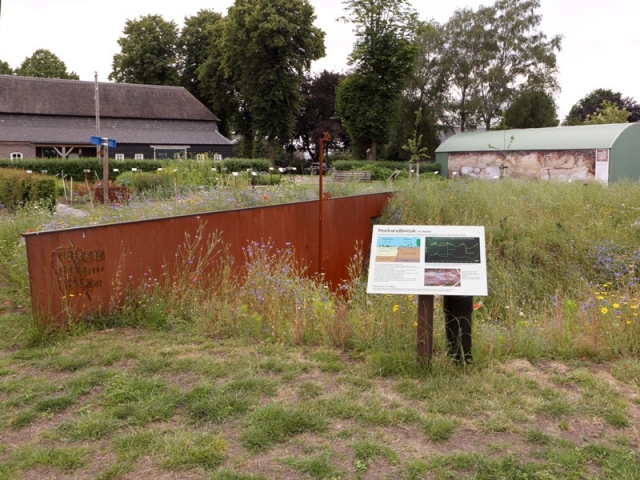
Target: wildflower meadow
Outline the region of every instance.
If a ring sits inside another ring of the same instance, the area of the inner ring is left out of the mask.
[[[186,235],[177,271],[145,275],[140,283],[125,279],[123,307],[58,329],[42,329],[31,315],[25,249],[21,233],[187,213],[316,199],[318,186],[289,183],[258,188],[246,185],[135,194],[130,202],[105,206],[79,200],[52,213],[45,207],[33,204],[0,216],[0,443],[0,478],[76,478],[89,479],[170,478],[225,480],[392,478],[406,480],[434,478],[640,479],[637,426],[640,421],[637,398],[640,391],[638,249],[640,234],[640,187],[635,183],[565,183],[518,181],[453,181],[427,176],[415,182],[326,185],[332,196],[394,189],[395,194],[378,222],[385,224],[481,225],[485,226],[489,296],[473,298],[473,362],[460,365],[446,355],[441,297],[435,299],[434,357],[426,366],[416,361],[417,297],[410,295],[368,295],[366,262],[361,249],[354,249],[349,278],[333,290],[295,261],[291,245],[278,249],[264,241],[244,244],[244,259],[230,259],[217,235]]]

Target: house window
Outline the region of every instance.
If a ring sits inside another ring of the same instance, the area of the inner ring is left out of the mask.
[[[10,159],[13,160],[18,160],[23,159],[23,154],[20,152],[14,152],[10,153]]]
[[[136,153],[138,154],[134,154],[136,155],[134,156],[135,160],[143,160],[144,158],[144,154],[140,153]]]
[[[124,159],[124,154],[115,154],[115,160],[118,161],[123,161]]]
[[[204,161],[205,157],[205,155],[203,154],[196,154],[196,160],[199,161]]]
[[[222,155],[218,153],[215,153],[213,156],[214,161],[218,162],[222,160]]]

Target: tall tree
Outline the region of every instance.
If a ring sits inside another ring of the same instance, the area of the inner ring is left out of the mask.
[[[337,110],[344,126],[354,140],[354,145],[359,145],[365,150],[367,159],[376,159],[378,146],[386,141],[388,137],[391,114],[411,72],[416,52],[416,46],[413,42],[418,24],[416,12],[412,9],[406,0],[345,0],[344,5],[348,16],[342,19],[355,25],[356,42],[350,57],[350,64],[354,66],[354,71],[344,79],[338,87],[337,98]]]
[[[448,125],[446,111],[446,98],[445,94],[447,90],[448,70],[444,53],[445,34],[443,26],[434,21],[420,23],[416,43],[418,50],[411,77],[403,95],[415,104],[406,111],[409,119],[413,120],[413,113],[418,109],[422,109],[422,119],[430,117],[444,126]]]
[[[220,119],[219,128],[223,135],[230,136],[233,130],[250,143],[245,150],[243,157],[252,158],[252,141],[254,134],[244,100],[237,83],[234,79],[234,73],[223,67],[223,58],[225,54],[224,35],[226,18],[222,17],[208,26],[206,30],[207,34],[205,60],[196,68],[198,83],[193,82],[192,86],[198,88],[205,102]],[[246,141],[242,146],[247,147]]]
[[[117,39],[122,51],[113,57],[112,70],[108,78],[117,82],[159,85],[179,85],[179,78],[177,64],[178,27],[173,21],[168,22],[159,15],[147,15],[135,20],[127,20],[123,31],[124,36]]]
[[[13,70],[7,62],[0,60],[0,74],[6,75],[10,75],[14,73]]]
[[[439,123],[437,119],[437,114],[432,108],[429,102],[415,97],[404,95],[398,101],[392,114],[389,138],[387,143],[381,151],[381,158],[394,161],[409,161],[412,155],[424,148],[428,158],[436,158],[434,153],[440,142],[439,137]],[[409,143],[411,139],[413,143],[414,150],[405,148]],[[415,114],[420,111],[420,115]]]
[[[558,125],[557,111],[555,103],[552,97],[542,90],[523,90],[517,96],[506,111],[504,117],[504,123],[507,128],[530,128],[553,127]]]
[[[583,124],[588,115],[594,115],[602,106],[605,101],[614,104],[620,109],[625,108],[630,114],[627,121],[631,122],[636,122],[640,121],[640,106],[633,98],[629,97],[623,98],[621,92],[614,92],[613,90],[600,88],[593,91],[588,94],[573,105],[563,123],[568,126]]]
[[[177,46],[179,72],[182,85],[199,100],[206,104],[205,93],[198,75],[198,69],[206,62],[211,49],[209,44],[216,39],[210,32],[222,21],[222,15],[211,10],[202,9],[196,15],[185,18],[184,25],[181,31]]]
[[[487,15],[488,11],[483,7],[477,13],[467,8],[457,10],[444,28],[445,39],[443,57],[443,67],[447,73],[446,110],[447,114],[445,124],[451,132],[473,130],[477,127],[478,113],[480,109],[479,84],[479,75],[484,66],[488,61],[488,55],[491,50],[488,28],[484,28],[488,22]]]
[[[300,106],[301,98],[299,88],[312,61],[324,56],[324,33],[312,24],[315,19],[314,9],[307,0],[236,0],[233,6],[229,8],[224,33],[224,67],[237,84],[246,105],[254,130],[267,138],[269,160],[274,163],[276,141],[283,143],[290,139],[295,126],[296,114]]]
[[[546,91],[555,91],[558,87],[556,79],[557,68],[556,54],[561,48],[561,36],[557,35],[549,39],[539,28],[542,18],[536,11],[540,6],[540,0],[498,0],[488,11],[490,37],[488,62],[479,75],[480,117],[487,131],[499,119],[517,91],[518,86],[536,87]]]
[[[561,48],[561,36],[555,36],[549,39],[539,28],[542,16],[535,12],[540,6],[540,0],[497,0],[493,6],[482,6],[475,12],[469,9],[458,10],[446,25],[446,42],[445,46],[450,86],[450,107],[455,125],[462,130],[473,128],[475,124],[482,125],[488,130],[501,116],[519,90],[524,87],[551,92],[558,88],[555,76],[557,72],[556,53]]]
[[[294,136],[301,141],[303,149],[317,162],[319,142],[325,132],[331,133],[332,143],[339,143],[343,145],[348,142],[348,137],[336,117],[335,103],[336,99],[336,90],[340,81],[344,78],[343,74],[325,71],[315,75],[308,75],[301,87],[303,101],[298,115]]]
[[[46,49],[37,49],[31,56],[26,58],[22,63],[15,71],[17,75],[29,77],[52,78],[68,79],[79,80],[79,76],[74,72],[68,72],[66,65],[57,55]]]

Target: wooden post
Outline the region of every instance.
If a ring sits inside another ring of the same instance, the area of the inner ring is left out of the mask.
[[[109,201],[108,191],[109,185],[109,174],[108,151],[108,140],[107,136],[102,138],[103,154],[103,195],[104,201],[102,202],[106,205]]]
[[[422,365],[426,364],[431,360],[433,349],[433,323],[434,299],[434,295],[419,295],[418,300],[417,340],[417,348],[418,360]]]

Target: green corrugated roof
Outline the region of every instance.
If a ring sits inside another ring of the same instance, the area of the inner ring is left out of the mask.
[[[478,132],[464,132],[451,136],[437,148],[436,152],[465,152],[503,150],[515,151],[530,150],[559,150],[582,149],[611,148],[618,137],[623,131],[629,128],[637,129],[638,135],[640,135],[640,123],[624,123],[620,124],[592,125],[563,127],[520,129]]]

